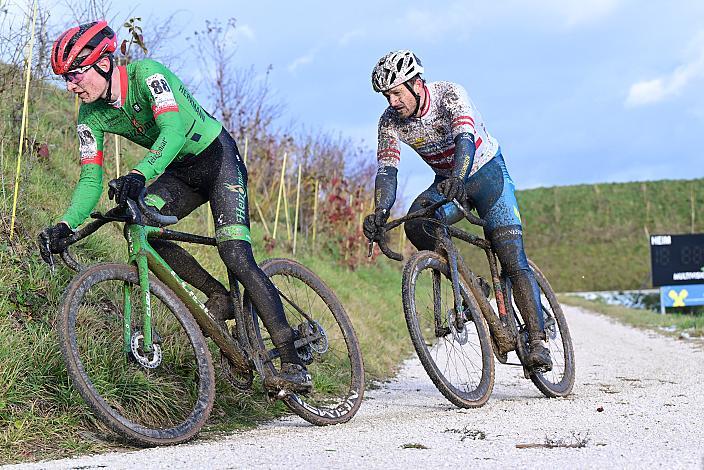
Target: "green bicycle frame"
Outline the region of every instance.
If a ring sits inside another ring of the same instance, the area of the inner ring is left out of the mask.
[[[146,352],[151,352],[153,343],[151,323],[151,307],[149,285],[149,275],[150,271],[169,288],[173,291],[180,300],[184,303],[204,333],[212,339],[233,364],[242,370],[247,370],[248,366],[246,356],[240,348],[218,324],[211,319],[206,308],[186,282],[181,279],[149,243],[147,239],[154,238],[171,239],[166,233],[174,234],[179,232],[172,232],[159,227],[127,224],[124,233],[128,244],[129,262],[137,266],[140,286],[140,300],[144,311],[143,326],[143,347]],[[129,353],[132,332],[131,325],[132,306],[129,286],[125,284],[124,289],[125,310],[124,323],[124,350]],[[192,242],[210,244],[215,244],[215,240],[197,236],[190,236]]]
[[[170,267],[148,242],[148,238],[158,238],[163,232],[163,228],[130,224],[125,227],[125,236],[128,244],[129,262],[137,266],[140,289],[140,299],[143,310],[143,328],[144,342],[143,347],[146,352],[151,352],[153,343],[151,323],[151,295],[149,289],[149,271],[153,272],[155,276],[175,292],[178,297],[183,301],[191,312],[195,314],[199,311],[206,315],[206,308],[196,295],[187,285]],[[129,285],[125,283],[124,290],[125,313],[124,318],[124,348],[127,353],[130,349],[132,304]]]

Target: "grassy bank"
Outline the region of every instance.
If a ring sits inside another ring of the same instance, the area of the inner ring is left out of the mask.
[[[125,445],[112,439],[95,419],[69,381],[57,342],[55,322],[61,295],[73,273],[59,265],[54,276],[40,258],[35,240],[39,231],[56,220],[68,205],[79,171],[72,101],[64,93],[35,84],[33,91],[39,98],[31,110],[31,139],[47,144],[48,156],[32,151],[23,156],[15,233],[10,243],[9,236],[18,139],[7,113],[2,111],[0,175],[1,184],[0,203],[2,240],[0,246],[0,463],[59,457],[120,447]],[[316,248],[299,245],[298,259],[315,271],[337,293],[351,318],[361,343],[369,380],[389,378],[398,362],[411,350],[400,306],[400,267],[382,258],[353,272],[341,265],[323,240]],[[215,408],[201,438],[206,439],[218,432],[251,426],[257,422],[286,412],[280,404],[270,405],[261,393],[243,395],[218,376]],[[125,241],[118,226],[108,226],[75,247],[76,254],[86,263],[112,260],[125,261]],[[267,253],[262,238],[263,230],[255,223],[253,227],[255,256],[260,261],[268,257],[291,257],[290,249],[284,243]],[[205,247],[194,250],[196,257],[220,279],[226,280],[224,268],[214,248]],[[201,207],[176,227],[183,230],[207,235],[208,219],[206,209]],[[123,167],[127,168],[143,156],[143,150],[123,142]],[[111,145],[106,142],[106,183],[114,171]],[[105,194],[96,209],[104,211],[111,206]]]
[[[704,315],[700,314],[680,313],[668,313],[664,315],[648,310],[630,308],[617,305],[610,305],[604,302],[587,300],[580,297],[561,295],[559,300],[568,305],[580,307],[603,314],[626,324],[639,328],[653,330],[661,333],[677,337],[681,336],[704,339]]]

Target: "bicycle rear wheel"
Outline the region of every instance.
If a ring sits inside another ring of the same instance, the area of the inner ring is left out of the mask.
[[[149,446],[177,444],[193,438],[205,423],[213,406],[215,385],[213,365],[204,337],[186,307],[170,289],[150,275],[153,351],[148,352],[143,349],[142,320],[143,316],[137,269],[128,265],[105,263],[93,266],[76,275],[65,291],[58,327],[61,350],[73,384],[98,418],[111,429],[136,444]],[[127,348],[124,340],[125,300],[126,290],[130,296],[132,333]]]
[[[360,347],[351,323],[343,307],[331,289],[312,271],[298,262],[287,259],[270,259],[261,264],[262,270],[270,277],[280,294],[287,320],[295,332],[298,355],[306,366],[313,379],[313,389],[308,395],[290,394],[282,400],[291,410],[310,423],[317,425],[339,424],[349,421],[360,407],[364,392],[364,371]],[[252,326],[254,343],[269,358],[264,365],[274,374],[280,364],[278,354],[263,324],[247,299],[245,306],[246,317],[255,320]]]
[[[403,270],[402,293],[405,317],[413,345],[424,368],[439,391],[456,406],[466,408],[482,406],[488,399],[493,388],[494,378],[494,363],[488,328],[471,291],[461,282],[461,295],[470,316],[460,332],[454,325],[455,310],[452,285],[446,260],[437,253],[429,251],[421,251],[410,257]]]
[[[541,292],[541,304],[547,339],[547,346],[550,352],[553,363],[552,371],[545,372],[531,372],[530,378],[539,390],[547,397],[565,397],[571,393],[575,378],[575,362],[572,342],[566,319],[558,300],[547,279],[537,266],[529,259],[529,264],[532,269]]]

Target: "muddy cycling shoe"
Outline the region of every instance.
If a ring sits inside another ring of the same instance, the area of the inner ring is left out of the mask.
[[[535,341],[531,341],[530,346],[530,350],[527,354],[526,359],[526,367],[531,370],[539,372],[547,372],[551,370],[553,366],[549,351],[543,344],[542,340],[537,340]]]
[[[270,390],[283,390],[303,394],[309,393],[312,389],[313,384],[312,379],[306,368],[302,365],[291,363],[282,363],[281,368],[278,375],[266,378],[264,382],[265,387]]]
[[[220,294],[218,293],[211,296],[205,304],[205,306],[213,319],[215,319],[225,331],[229,331],[225,322],[227,320],[234,318],[234,305],[231,296],[228,294]]]

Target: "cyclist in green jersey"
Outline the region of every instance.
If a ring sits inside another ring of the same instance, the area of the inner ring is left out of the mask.
[[[147,59],[132,62],[126,66],[115,66],[116,35],[103,20],[70,28],[58,38],[52,47],[51,60],[53,71],[64,78],[68,91],[76,94],[81,101],[77,129],[80,147],[81,174],[69,207],[57,224],[46,229],[52,252],[58,252],[62,241],[90,215],[102,193],[104,132],[120,135],[148,149],[146,156],[128,173],[114,180],[116,190],[110,189],[108,196],[121,204],[140,195],[147,181],[155,179],[148,187],[146,201],[164,214],[182,218],[204,203],[209,201],[215,224],[219,255],[249,293],[281,355],[281,372],[266,385],[273,388],[283,388],[304,393],[310,390],[312,382],[294,347],[294,333],[286,319],[280,298],[273,284],[255,262],[251,246],[247,191],[247,171],[234,140],[221,124],[201,107],[177,76],[159,62]],[[173,242],[153,240],[153,245],[179,276],[209,297],[205,307],[221,322],[234,315],[228,290],[182,248]]]

